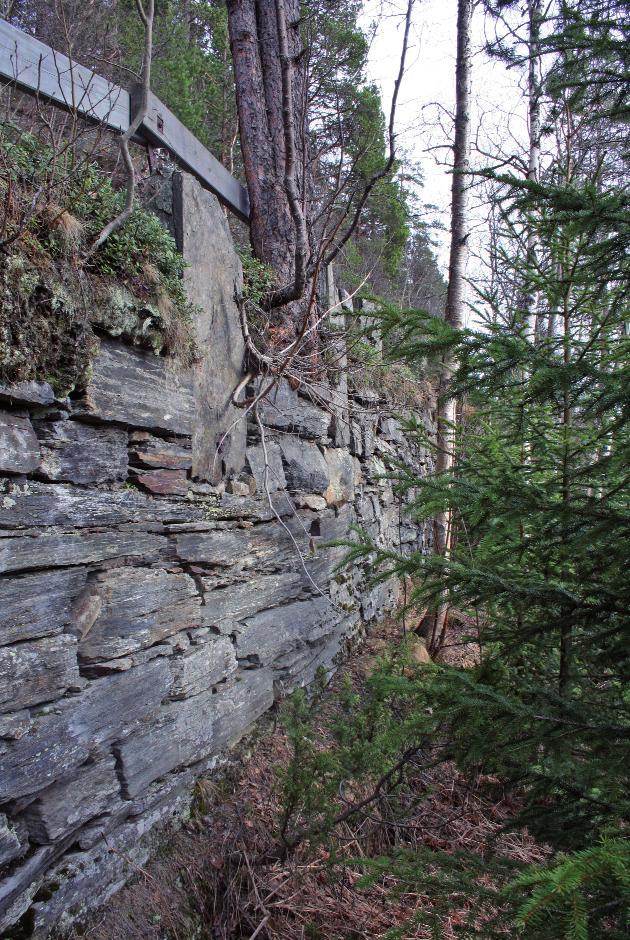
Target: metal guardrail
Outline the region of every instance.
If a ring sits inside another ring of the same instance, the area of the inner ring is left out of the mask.
[[[125,132],[137,111],[138,90],[130,93],[6,22],[0,18],[0,77],[26,92],[116,131]],[[177,162],[190,172],[229,209],[243,221],[249,221],[249,201],[247,191],[207,149],[155,95],[151,94],[148,113],[138,131],[138,137],[153,145],[165,148]]]

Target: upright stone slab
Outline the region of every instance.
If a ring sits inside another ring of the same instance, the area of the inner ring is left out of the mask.
[[[243,376],[244,344],[235,296],[242,292],[242,270],[223,211],[216,197],[203,189],[191,175],[179,173],[174,175],[174,197],[176,228],[179,246],[188,265],[184,277],[188,298],[201,309],[196,322],[196,335],[201,357],[194,370],[195,411],[193,425],[193,451],[192,472],[194,477],[215,482],[226,476],[239,473],[244,466],[246,439],[246,424],[241,411],[232,404],[232,395]]]
[[[38,466],[40,458],[39,445],[31,424],[28,418],[18,416],[9,412],[0,411],[0,471],[14,473],[29,473]]]

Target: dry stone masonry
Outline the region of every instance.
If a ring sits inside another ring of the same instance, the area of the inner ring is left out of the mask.
[[[320,665],[330,671],[347,642],[396,603],[398,587],[394,582],[371,586],[366,568],[336,569],[345,549],[325,547],[360,525],[383,545],[426,548],[425,535],[406,522],[384,473],[394,458],[425,464],[429,457],[408,444],[396,419],[373,392],[347,398],[347,383],[337,387],[329,408],[319,407],[282,382],[263,408],[273,509],[263,491],[264,455],[256,427],[240,421],[215,461],[216,446],[237,415],[230,396],[241,375],[243,352],[234,297],[242,276],[223,214],[216,201],[187,176],[176,180],[180,243],[191,265],[186,275],[190,294],[199,306],[200,361],[188,372],[163,358],[103,334],[86,390],[61,402],[45,382],[0,389],[0,935],[43,937],[108,898],[148,856],[158,825],[186,810],[196,777],[209,771],[280,695],[311,681]]]

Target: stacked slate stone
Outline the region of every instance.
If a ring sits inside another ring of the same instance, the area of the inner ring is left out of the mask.
[[[353,523],[362,526],[383,545],[427,548],[425,535],[406,522],[384,473],[393,458],[426,463],[427,457],[411,448],[397,423],[374,394],[345,402],[343,436],[333,408],[318,407],[283,383],[264,405],[269,472],[265,475],[262,443],[254,426],[249,429],[242,468],[211,484],[192,477],[199,383],[194,375],[153,354],[104,337],[86,390],[71,400],[56,401],[49,385],[32,383],[0,389],[0,768],[0,934],[46,936],[53,925],[66,924],[112,894],[149,855],[158,825],[186,810],[196,778],[210,770],[280,695],[311,681],[320,665],[330,671],[349,640],[397,603],[398,584],[389,582],[370,588],[364,568],[336,570],[345,550],[324,545],[349,535]]]

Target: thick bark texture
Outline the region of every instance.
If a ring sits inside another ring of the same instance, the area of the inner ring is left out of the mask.
[[[299,30],[299,0],[228,0],[228,21],[234,69],[241,144],[251,206],[250,236],[254,255],[276,271],[279,289],[268,305],[279,306],[299,299],[305,292],[305,271],[307,259],[307,212],[304,175],[306,135],[304,125],[304,81]]]

